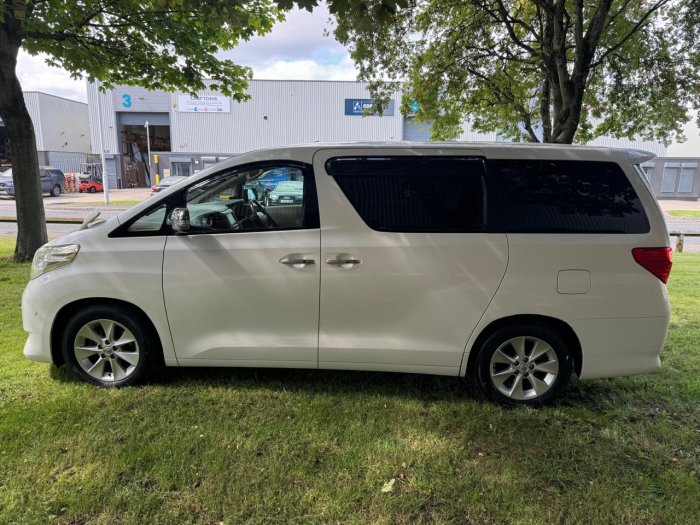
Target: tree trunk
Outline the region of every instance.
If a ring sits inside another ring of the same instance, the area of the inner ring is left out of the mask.
[[[18,22],[11,19],[0,24],[0,117],[4,122],[9,140],[15,193],[17,221],[17,236],[15,250],[15,261],[30,261],[37,249],[47,242],[47,234],[34,129],[16,73],[17,57],[21,42],[17,36]]]

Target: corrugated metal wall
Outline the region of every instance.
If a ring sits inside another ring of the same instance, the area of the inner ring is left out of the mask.
[[[231,113],[204,114],[179,112],[174,109],[171,114],[171,131],[172,151],[177,152],[216,153],[239,153],[255,149],[301,143],[348,141],[400,141],[402,137],[402,119],[397,113],[392,117],[366,116],[345,116],[345,98],[370,98],[365,83],[345,82],[292,81],[251,81],[249,91],[252,100],[242,103],[231,102]],[[172,95],[172,104],[177,104],[177,95]],[[397,94],[395,98],[397,107],[400,102]],[[201,95],[216,94],[206,92]]]
[[[43,127],[39,99],[39,92],[24,92],[23,94],[27,108],[34,126],[37,149],[39,151],[45,150],[43,140],[43,134],[40,132]]]
[[[47,151],[87,153],[90,149],[90,136],[89,131],[88,108],[87,104],[43,93],[25,93],[25,99],[28,94],[35,98],[38,104],[40,124],[36,126],[37,142],[41,142],[41,150]]]
[[[47,156],[48,164],[53,167],[59,169],[65,173],[70,173],[68,172],[76,173],[80,171],[80,165],[86,162],[86,153],[66,152],[62,152],[48,151]]]
[[[620,148],[627,148],[644,150],[654,153],[658,156],[665,156],[667,147],[660,143],[648,141],[632,141],[625,139],[616,139],[612,137],[600,137],[590,142],[588,145],[593,146]]]
[[[112,99],[110,91],[103,93],[99,92],[97,83],[88,83],[87,88],[89,115],[91,143],[91,153],[100,154],[100,146],[99,134],[100,128],[99,121],[98,100],[101,105],[102,127],[101,125],[105,153],[113,154],[119,153],[119,149],[117,140],[118,136],[118,131],[116,127],[116,114],[112,106]]]
[[[105,160],[105,165],[108,183],[110,188],[114,189],[118,187],[117,174],[117,160],[112,156],[108,156]]]

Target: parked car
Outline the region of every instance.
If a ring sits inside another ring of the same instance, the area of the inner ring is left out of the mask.
[[[161,179],[158,184],[152,186],[151,193],[157,193],[179,182],[188,178],[187,176],[174,176],[170,175],[172,176],[165,177]]]
[[[101,386],[131,385],[144,380],[157,366],[239,366],[369,370],[448,375],[469,378],[497,403],[537,405],[551,401],[564,390],[572,374],[585,379],[651,372],[657,369],[671,314],[665,286],[671,267],[671,252],[665,222],[639,166],[655,155],[634,150],[527,144],[368,144],[301,146],[257,151],[237,156],[114,217],[53,241],[37,251],[22,302],[24,325],[29,335],[23,351],[29,359],[69,366],[82,379]],[[302,195],[290,206],[265,206],[246,185],[269,169],[292,170]]]
[[[58,197],[64,191],[66,186],[64,173],[60,170],[53,168],[47,168],[41,167],[39,171],[42,193],[47,193],[53,197]],[[0,175],[0,192],[3,192],[10,196],[14,196],[15,192],[14,187],[14,183],[12,177],[12,167]]]
[[[79,189],[79,193],[86,192],[93,193],[105,191],[103,186],[102,183],[92,179],[81,179]]]
[[[266,205],[270,206],[299,204],[303,202],[303,181],[281,181],[276,186],[267,196]]]

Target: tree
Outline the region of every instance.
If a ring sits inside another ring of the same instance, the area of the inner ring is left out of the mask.
[[[388,23],[374,23],[363,13],[337,18],[336,38],[348,47],[364,79],[381,107],[402,80],[404,113],[415,99],[419,104],[416,119],[432,122],[433,139],[452,139],[460,134],[464,118],[470,119],[474,129],[518,140],[561,143],[584,142],[601,135],[664,141],[683,138],[682,127],[689,119],[689,110],[700,109],[700,1],[691,0],[406,0],[397,3]]]
[[[0,114],[8,134],[13,165],[18,231],[14,258],[19,261],[30,260],[35,252],[47,239],[34,132],[16,73],[18,51],[22,48],[32,54],[46,53],[50,64],[65,69],[77,78],[84,76],[91,81],[101,80],[107,88],[117,84],[128,84],[163,90],[178,89],[193,93],[206,87],[217,90],[238,100],[243,100],[251,71],[230,61],[217,58],[216,52],[234,47],[240,40],[269,31],[282,14],[273,0],[0,0]],[[212,79],[211,85],[205,86],[205,77]]]

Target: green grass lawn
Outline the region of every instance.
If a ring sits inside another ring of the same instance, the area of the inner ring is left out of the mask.
[[[524,409],[508,410],[489,404],[451,378],[396,374],[234,369],[169,370],[147,387],[101,390],[76,381],[69,373],[23,359],[20,296],[30,268],[0,259],[0,523],[114,524],[255,523],[276,524],[343,523],[565,524],[569,523],[696,524],[700,515],[700,254],[677,254],[669,286],[673,307],[673,319],[661,370],[654,375],[574,383],[556,406],[540,410]],[[0,256],[10,257],[13,240],[0,238]],[[394,478],[391,492],[381,491]]]
[[[689,217],[700,218],[700,210],[672,210],[665,212],[669,215],[677,217]]]

